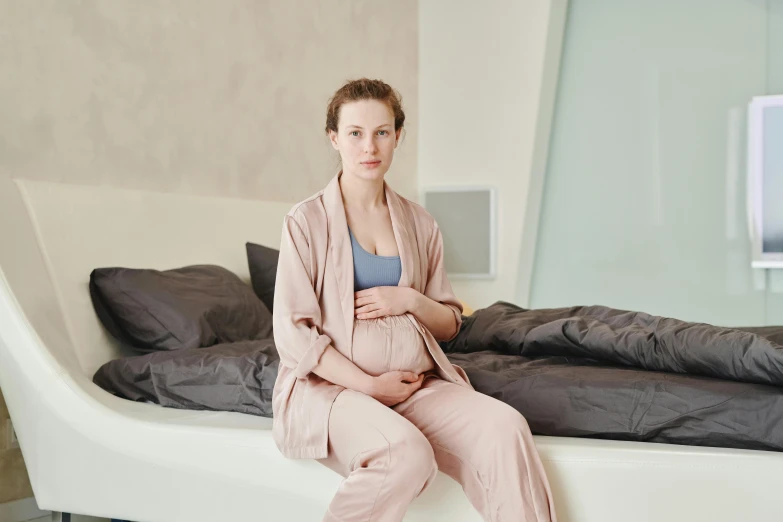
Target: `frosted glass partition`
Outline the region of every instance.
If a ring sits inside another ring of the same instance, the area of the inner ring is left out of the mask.
[[[747,106],[752,97],[768,93],[769,12],[766,0],[659,0],[655,2],[622,2],[615,0],[582,0],[570,2],[533,272],[529,302],[532,307],[598,304],[723,325],[758,325],[770,320],[780,325],[782,317],[767,317],[767,277],[763,270],[752,268],[746,204],[747,166]]]

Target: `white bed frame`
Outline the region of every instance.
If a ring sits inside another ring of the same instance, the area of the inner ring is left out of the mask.
[[[342,477],[314,461],[283,459],[271,440],[270,419],[236,413],[179,410],[128,401],[110,395],[92,383],[91,376],[101,364],[121,355],[121,349],[104,331],[92,310],[87,283],[92,268],[110,266],[169,268],[198,263],[217,263],[248,279],[244,243],[250,241],[278,247],[283,217],[290,204],[192,196],[12,179],[0,175],[0,383],[16,430],[38,504],[41,509],[146,522],[319,521]],[[535,438],[551,482],[561,522],[768,521],[782,520],[783,453],[549,437]],[[434,485],[412,504],[405,521],[481,521],[456,483],[441,473]]]

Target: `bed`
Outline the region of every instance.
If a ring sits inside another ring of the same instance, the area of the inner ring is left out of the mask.
[[[0,184],[0,384],[15,426],[39,508],[48,510],[148,522],[192,522],[222,520],[310,521],[321,517],[342,477],[313,461],[283,459],[271,440],[271,419],[239,413],[174,409],[117,398],[95,385],[90,378],[106,361],[129,355],[102,328],[89,300],[88,279],[93,267],[117,265],[164,269],[190,264],[214,263],[248,279],[244,245],[246,241],[277,247],[287,203],[239,200],[2,178]],[[783,453],[613,440],[536,436],[536,442],[549,476],[561,522],[610,522],[774,520],[780,518],[777,496],[783,473]],[[457,484],[441,473],[434,485],[412,504],[405,521],[480,521]]]

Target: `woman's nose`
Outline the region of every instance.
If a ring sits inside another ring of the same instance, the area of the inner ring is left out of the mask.
[[[375,138],[368,138],[366,142],[365,143],[365,151],[369,153],[374,154],[377,150],[377,145],[374,139]]]

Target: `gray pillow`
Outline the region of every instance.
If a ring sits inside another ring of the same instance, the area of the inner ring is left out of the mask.
[[[279,255],[279,250],[248,242],[246,242],[246,249],[249,272],[253,289],[255,293],[262,301],[269,310],[273,312],[273,306],[274,292]]]
[[[115,267],[94,269],[91,274],[89,287],[94,307],[100,319],[110,333],[121,341],[142,352],[188,349],[246,340],[272,338],[272,314],[253,292],[252,288],[227,269],[212,265],[195,265],[164,271]]]
[[[136,401],[148,401],[168,407],[199,410],[233,411],[268,417],[272,416],[272,393],[278,369],[279,358],[272,339],[248,341],[172,351],[158,352],[113,360],[100,367],[93,378],[93,382],[107,391],[121,397]]]

